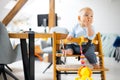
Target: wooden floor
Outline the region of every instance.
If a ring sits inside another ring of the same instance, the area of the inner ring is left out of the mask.
[[[52,70],[52,65],[44,74],[42,73],[45,68],[49,65],[49,63],[41,62],[37,60],[35,62],[35,80],[53,80],[52,76],[53,77],[52,73],[53,75]],[[119,76],[120,72],[120,63],[118,63],[113,59],[115,58],[105,58],[105,66],[110,69],[108,70],[110,71],[106,72],[106,74],[107,80],[118,80],[120,75]],[[13,72],[19,79],[20,80],[24,80],[23,67],[22,69],[23,65],[22,67],[22,61],[21,60],[14,63],[9,65],[9,67],[11,67],[13,71]],[[74,78],[78,75],[74,74],[65,75],[67,74],[63,75],[62,76],[62,80],[74,80]],[[97,74],[92,75],[93,79],[96,80],[100,80],[99,77],[99,75]],[[14,80],[8,76],[10,78],[7,80]],[[3,80],[1,76],[0,75],[0,80]],[[71,60],[73,59],[67,59],[70,61],[68,62],[72,62],[69,60]],[[77,61],[76,59],[76,62],[77,63],[80,63],[78,62]]]

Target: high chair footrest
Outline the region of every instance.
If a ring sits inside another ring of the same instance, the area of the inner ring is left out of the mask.
[[[78,71],[78,69],[81,68],[79,67],[83,65],[77,64],[79,65],[73,64],[75,65],[57,65],[56,68],[58,71]],[[92,71],[108,71],[108,69],[106,68],[92,69],[94,68],[90,65],[85,65],[88,66],[90,68],[91,68]]]

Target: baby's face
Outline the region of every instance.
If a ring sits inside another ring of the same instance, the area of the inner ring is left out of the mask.
[[[82,25],[84,26],[91,25],[93,21],[93,12],[92,11],[88,9],[85,9],[81,11],[80,20],[79,20]]]

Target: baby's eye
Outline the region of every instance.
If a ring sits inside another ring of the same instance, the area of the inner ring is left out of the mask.
[[[88,17],[88,16],[92,18],[94,16],[91,16],[87,14],[83,15],[87,17]]]
[[[91,17],[93,17],[92,15]]]
[[[88,16],[88,14],[83,15],[86,16]]]

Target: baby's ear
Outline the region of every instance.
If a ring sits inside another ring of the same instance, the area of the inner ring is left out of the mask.
[[[80,21],[80,16],[78,16],[78,20]]]

